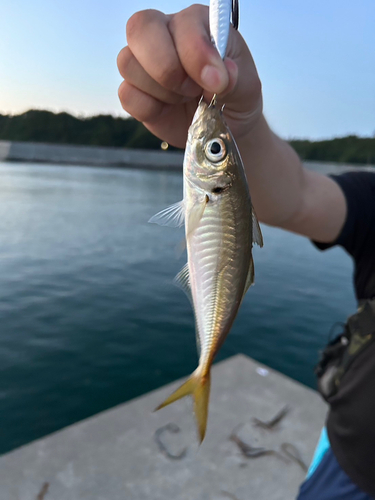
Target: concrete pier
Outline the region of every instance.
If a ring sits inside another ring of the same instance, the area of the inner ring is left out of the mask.
[[[202,445],[198,448],[191,401],[186,398],[156,413],[151,411],[182,382],[176,382],[72,426],[0,457],[0,498],[10,500],[157,500],[293,500],[306,473],[299,464],[284,453],[286,443],[293,445],[304,462],[309,463],[326,414],[326,406],[316,392],[242,355],[238,355],[214,366],[212,374],[212,388],[207,436]],[[256,458],[245,458],[236,443],[228,438],[236,426],[239,437],[251,446],[266,448],[274,452]],[[271,420],[286,404],[290,410],[272,431],[256,426],[252,419]],[[179,426],[166,428],[159,436],[159,445],[154,432],[169,423]],[[168,454],[184,455],[179,459],[168,458]]]

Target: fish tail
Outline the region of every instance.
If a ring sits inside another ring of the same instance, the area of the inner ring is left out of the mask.
[[[205,437],[208,413],[208,408],[210,389],[210,371],[203,372],[199,367],[197,368],[186,382],[182,385],[173,393],[160,405],[154,410],[156,411],[188,395],[192,395],[194,402],[194,409],[200,441],[201,443]]]

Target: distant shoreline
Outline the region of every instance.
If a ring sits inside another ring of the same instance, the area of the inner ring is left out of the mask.
[[[155,170],[182,170],[183,153],[175,151],[166,152],[161,151],[92,146],[84,146],[38,143],[33,142],[0,141],[0,161],[44,163],[68,165],[131,168],[135,168]]]
[[[183,162],[183,152],[173,151],[167,152],[163,151],[91,146],[84,146],[38,143],[34,142],[0,141],[0,161],[7,162],[46,163],[50,164],[120,168],[135,168],[153,170],[181,171]],[[375,166],[369,165],[345,164],[322,161],[312,161],[304,160],[304,164],[307,168],[324,173],[332,173],[358,169],[375,170]]]
[[[161,153],[160,149],[162,141],[154,135],[141,123],[132,118],[116,117],[109,115],[101,115],[84,118],[79,118],[66,113],[54,113],[44,110],[30,110],[19,115],[0,115],[0,141],[10,141],[18,145],[25,141],[31,145],[43,144],[57,148],[58,146],[79,147],[83,146],[98,148],[99,157],[104,159],[104,166],[110,161],[115,166],[128,166],[128,162],[119,152],[126,150],[147,150]],[[353,165],[375,165],[375,137],[359,137],[354,135],[321,140],[315,140],[291,138],[288,141],[303,161],[324,162],[334,162]],[[118,148],[118,152],[116,157],[102,153],[102,148]],[[31,153],[15,151],[11,153],[18,158],[25,156],[25,161],[33,161],[28,159]],[[168,150],[167,163],[171,160],[170,153],[181,153],[171,146]],[[74,150],[67,154],[58,155],[64,163],[66,157],[75,155]],[[78,153],[78,161],[84,161],[84,154]],[[88,155],[88,161],[83,164],[92,164],[92,158]],[[151,163],[147,160],[144,168],[150,168]],[[44,158],[45,154],[42,151],[38,157]],[[52,162],[56,162],[55,155],[52,153]],[[139,152],[136,156],[136,161],[140,158]],[[178,158],[175,168],[180,163]]]

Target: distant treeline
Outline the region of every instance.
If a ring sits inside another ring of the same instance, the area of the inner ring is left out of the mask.
[[[82,145],[119,147],[149,149],[160,149],[161,141],[152,134],[139,122],[131,118],[117,118],[110,115],[101,115],[85,118],[78,118],[64,112],[56,114],[48,111],[38,110],[31,110],[19,115],[9,116],[0,114],[0,140],[35,142]]]
[[[120,147],[146,149],[160,149],[161,141],[149,132],[142,124],[131,118],[117,118],[110,115],[102,115],[86,118],[78,118],[66,113],[54,113],[47,111],[31,110],[20,115],[10,116],[0,114],[0,140],[20,141],[65,144]],[[322,141],[296,140],[289,141],[303,160],[326,161],[375,165],[375,138],[361,138],[354,135]]]
[[[368,164],[375,165],[375,138],[361,138],[354,135],[344,137],[320,141],[298,140],[293,140],[289,141],[292,146],[303,160],[307,160],[359,164]]]

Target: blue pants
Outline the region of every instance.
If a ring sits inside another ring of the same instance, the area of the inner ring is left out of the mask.
[[[297,500],[375,500],[358,488],[341,468],[334,455],[329,443],[325,430],[323,430],[322,436],[306,480],[301,486]]]

